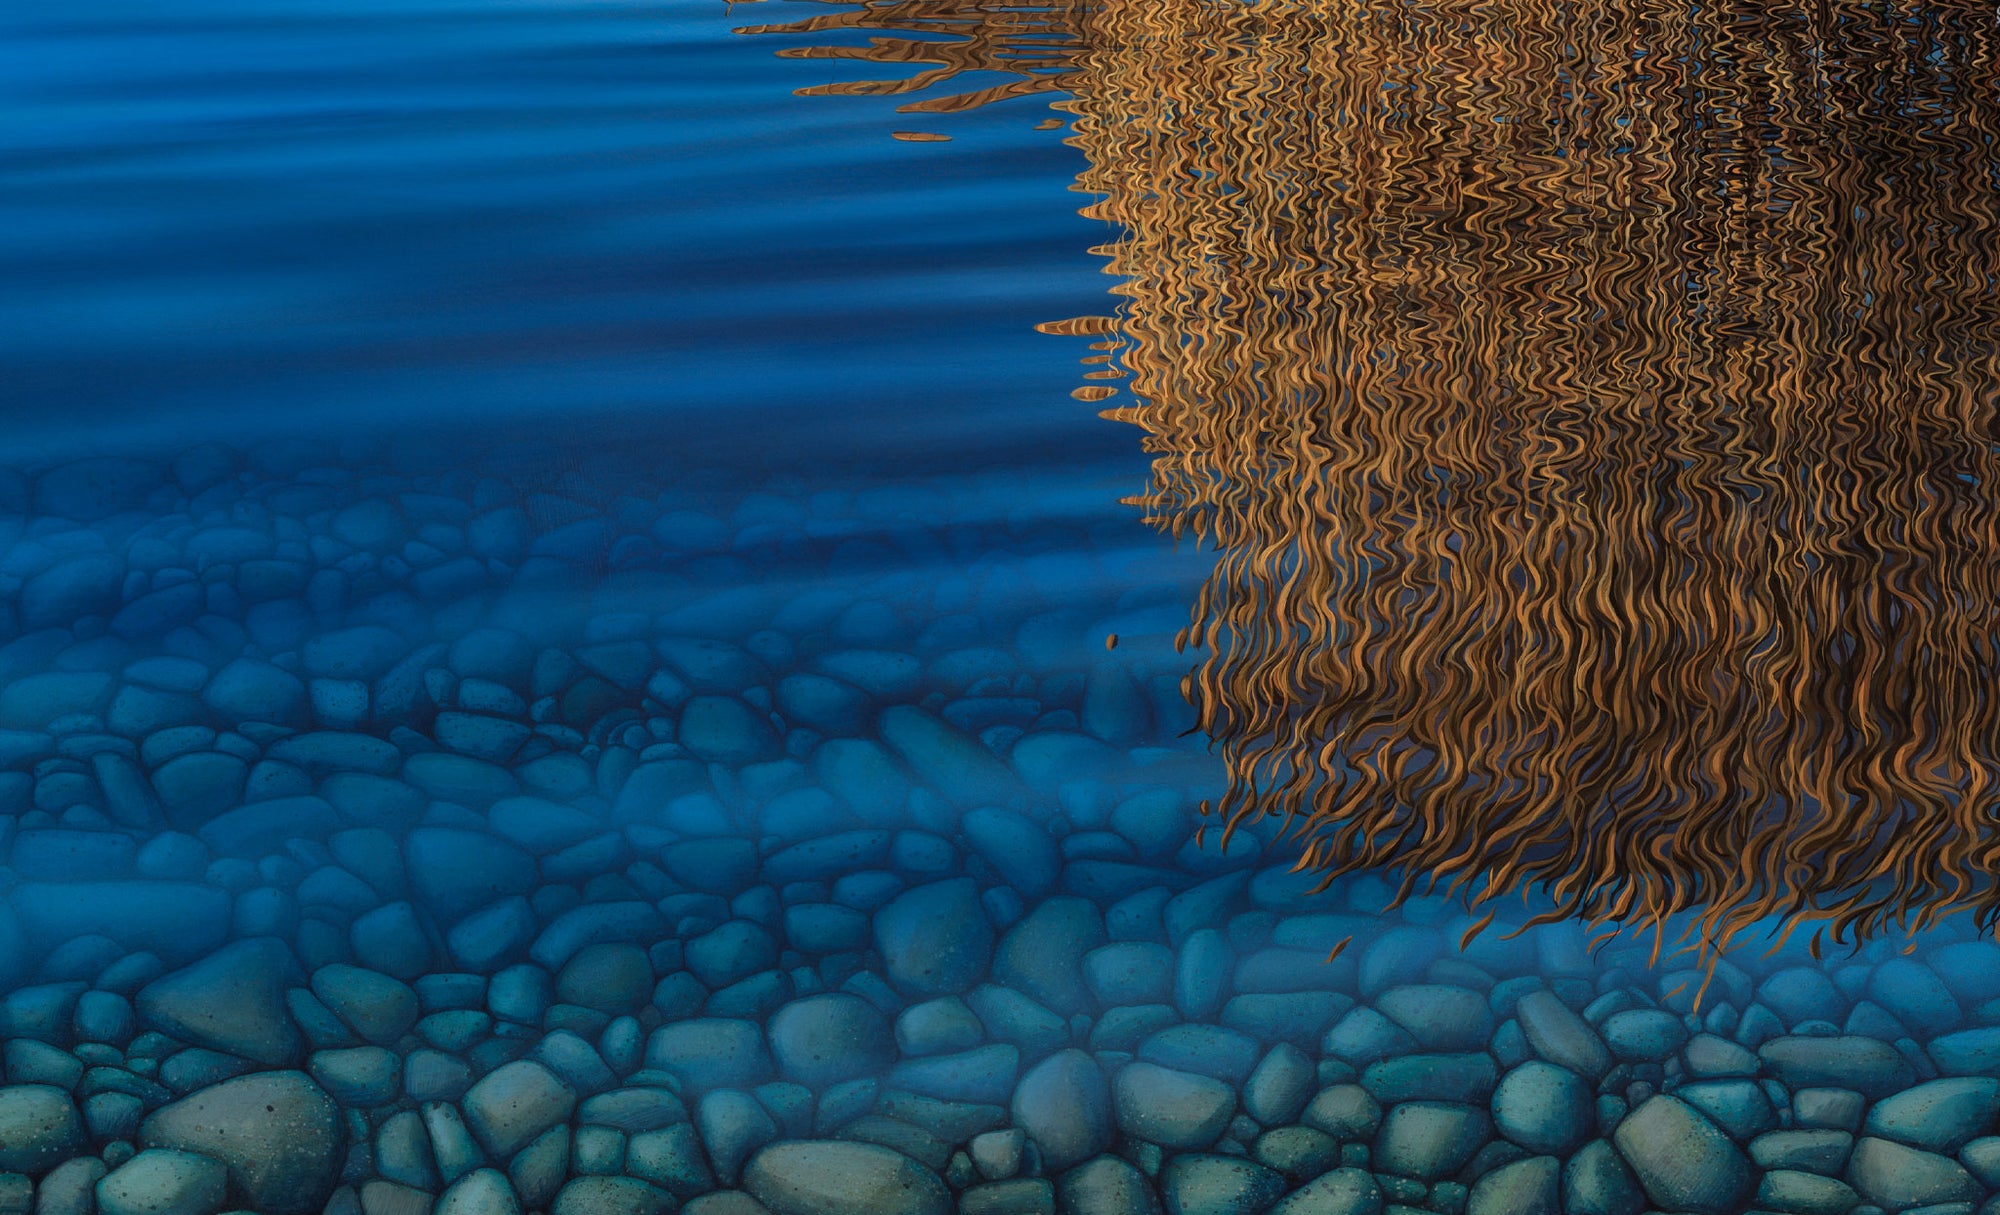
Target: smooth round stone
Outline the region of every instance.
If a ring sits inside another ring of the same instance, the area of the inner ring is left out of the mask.
[[[283,943],[267,938],[241,941],[226,946],[190,966],[159,978],[138,992],[137,1009],[144,1024],[191,1043],[276,1067],[296,1060],[303,1043],[285,1004],[284,991],[293,982],[296,963]]]
[[[1412,1100],[1429,1100],[1484,1104],[1492,1097],[1500,1076],[1493,1058],[1485,1052],[1442,1055],[1410,1055],[1378,1061],[1364,1069],[1360,1082],[1379,1100],[1386,1104]]]
[[[1283,1126],[1265,1132],[1256,1139],[1252,1148],[1252,1156],[1260,1163],[1281,1173],[1295,1181],[1307,1180],[1319,1176],[1334,1167],[1340,1159],[1340,1145],[1328,1135],[1306,1126]]]
[[[1846,1131],[1825,1129],[1773,1130],[1757,1137],[1748,1146],[1753,1161],[1763,1169],[1796,1169],[1832,1175],[1839,1173],[1844,1167],[1851,1153],[1854,1137]]]
[[[1414,1101],[1392,1106],[1378,1131],[1371,1150],[1371,1160],[1377,1170],[1429,1181],[1442,1180],[1464,1166],[1488,1139],[1492,1125],[1485,1110],[1449,1103]]]
[[[343,679],[372,680],[387,671],[409,648],[409,643],[393,631],[377,626],[365,625],[325,632],[307,640],[300,652],[306,671],[315,676]]]
[[[534,858],[523,849],[482,831],[440,826],[418,828],[409,834],[405,848],[407,868],[420,901],[442,918],[450,922],[505,897],[527,894],[534,886],[538,875]]]
[[[1090,951],[1082,960],[1084,981],[1103,1007],[1164,1003],[1171,998],[1175,972],[1175,958],[1172,950],[1163,945],[1150,942],[1114,942]]]
[[[365,1046],[347,1049],[321,1051],[313,1054],[308,1068],[316,1081],[342,1106],[352,1108],[367,1108],[388,1103],[398,1095],[402,1078],[402,1058],[383,1047]]]
[[[435,960],[430,938],[411,903],[395,902],[373,910],[356,919],[349,932],[357,961],[369,967],[403,979],[414,979],[430,969]]]
[[[1688,1033],[1680,1017],[1657,1009],[1633,1009],[1614,1013],[1603,1021],[1599,1028],[1607,1046],[1615,1057],[1625,1062],[1660,1062],[1676,1053],[1688,1039]]]
[[[131,1138],[138,1129],[144,1113],[144,1105],[140,1098],[132,1094],[114,1091],[94,1093],[84,1101],[84,1119],[92,1137],[99,1140],[126,1140]]]
[[[221,1161],[228,1169],[233,1188],[248,1200],[247,1205],[271,1215],[318,1215],[336,1182],[346,1143],[346,1126],[335,1103],[302,1072],[263,1072],[221,1082],[155,1111],[139,1129],[140,1146],[188,1150]]]
[[[970,878],[957,878],[915,887],[896,896],[874,914],[874,938],[890,982],[911,995],[946,995],[963,993],[983,977],[994,948],[994,932],[978,897],[978,885]]]
[[[1483,1175],[1472,1186],[1467,1202],[1466,1215],[1551,1215],[1560,1210],[1559,1186],[1562,1164],[1556,1157],[1540,1156],[1510,1163]]]
[[[876,725],[881,736],[923,782],[957,805],[986,807],[1006,803],[1023,792],[1014,771],[976,739],[934,717],[912,704],[894,704],[883,711]],[[971,816],[967,816],[968,839],[972,835]]]
[[[625,1167],[628,1173],[680,1194],[701,1193],[715,1189],[716,1181],[692,1124],[683,1120],[667,1126],[634,1134],[628,1142]]]
[[[108,991],[89,991],[79,997],[74,1019],[77,1036],[84,1041],[121,1045],[131,1037],[135,1020],[131,1004],[124,996]]]
[[[1358,1167],[1343,1167],[1324,1174],[1302,1186],[1271,1209],[1270,1215],[1370,1215],[1383,1209],[1383,1189],[1373,1176]]]
[[[0,1170],[37,1176],[84,1149],[84,1123],[69,1093],[52,1085],[20,1084],[0,1087]]]
[[[672,1071],[694,1088],[747,1087],[771,1079],[774,1065],[758,1023],[737,1018],[696,1018],[670,1023],[653,1032],[647,1044],[646,1066]]]
[[[1170,1211],[1219,1215],[1256,1215],[1267,1210],[1285,1191],[1285,1181],[1279,1173],[1247,1159],[1228,1155],[1184,1154],[1175,1157],[1161,1174],[1161,1188]]]
[[[1313,1095],[1316,1084],[1316,1069],[1310,1056],[1292,1044],[1280,1043],[1267,1053],[1244,1086],[1242,1097],[1245,1112],[1267,1127],[1281,1125],[1294,1119]]]
[[[1572,1072],[1537,1059],[1523,1064],[1503,1076],[1492,1097],[1492,1114],[1496,1128],[1505,1137],[1533,1152],[1565,1156],[1589,1138],[1596,1122],[1594,1096],[1590,1086]]]
[[[1421,1049],[1428,1051],[1465,1051],[1485,1049],[1495,1027],[1489,1002],[1483,994],[1466,988],[1437,984],[1417,984],[1390,988],[1373,999],[1374,1008],[1411,1034]]]
[[[237,756],[207,751],[197,751],[168,761],[153,773],[154,790],[175,824],[193,830],[242,802],[249,771],[247,763]]]
[[[761,925],[745,920],[734,920],[687,942],[684,955],[687,969],[710,988],[724,987],[775,966],[779,952],[775,939]]]
[[[1757,1053],[1776,1078],[1794,1090],[1819,1086],[1852,1089],[1870,1098],[1880,1099],[1909,1087],[1916,1080],[1910,1064],[1893,1045],[1869,1038],[1850,1036],[1807,1037],[1792,1036],[1773,1039],[1760,1047]],[[1952,1041],[1976,1030],[1946,1036],[1932,1043],[1931,1053],[1946,1069],[1955,1059],[1950,1048]]]
[[[227,1182],[226,1168],[218,1162],[189,1152],[159,1149],[142,1151],[96,1184],[95,1191],[98,1215],[210,1215],[224,1204]]]
[[[1344,1142],[1364,1142],[1373,1139],[1382,1122],[1383,1108],[1365,1088],[1353,1083],[1329,1086],[1314,1097],[1300,1116],[1301,1122]]]
[[[1983,1196],[1983,1188],[1961,1164],[1950,1157],[1923,1151],[1880,1138],[1864,1137],[1857,1141],[1845,1176],[1862,1197],[1885,1209],[1900,1211],[1913,1207],[1956,1202],[1979,1202]]]
[[[1020,1171],[1028,1137],[1019,1127],[1007,1130],[985,1132],[973,1137],[967,1147],[968,1156],[981,1176],[990,1179],[1002,1179],[1014,1176]]]
[[[35,481],[34,506],[38,513],[87,522],[142,507],[151,491],[161,482],[160,470],[150,463],[123,457],[101,456],[75,460],[46,470]]]
[[[535,648],[518,634],[505,629],[487,627],[473,630],[452,643],[447,660],[453,671],[463,678],[483,678],[505,686],[523,688],[527,685],[534,666]]]
[[[861,733],[865,726],[870,700],[867,694],[839,680],[823,675],[796,673],[781,679],[774,690],[777,709],[789,720],[834,736]]]
[[[1219,1010],[1229,995],[1231,969],[1235,962],[1235,955],[1222,931],[1211,928],[1195,930],[1181,945],[1176,960],[1172,998],[1183,1014],[1197,1020],[1209,1018]]]
[[[645,1042],[645,1032],[640,1022],[634,1016],[626,1015],[615,1018],[600,1035],[597,1045],[598,1052],[612,1069],[620,1075],[627,1075],[638,1068],[643,1058]]]
[[[490,1168],[482,1168],[471,1172],[460,1178],[447,1188],[431,1215],[521,1215],[522,1209],[519,1198],[505,1174]]]
[[[1141,1044],[1138,1054],[1143,1061],[1211,1077],[1235,1085],[1243,1084],[1253,1072],[1262,1052],[1256,1040],[1232,1029],[1200,1024],[1184,1024],[1166,1028],[1152,1035]]]
[[[949,1055],[934,1056],[902,1062],[889,1073],[888,1082],[893,1087],[948,1101],[994,1104],[1007,1100],[1014,1087],[1019,1065],[1019,1049],[1013,1045],[996,1043]]]
[[[1986,1026],[1943,1035],[1929,1043],[1929,1053],[1941,1070],[1950,1075],[2000,1075],[2000,1026]]]
[[[1594,1082],[1612,1067],[1611,1054],[1595,1030],[1550,991],[1531,991],[1521,997],[1515,1007],[1515,1017],[1538,1056]]]
[[[716,1172],[725,1181],[733,1181],[750,1153],[777,1138],[781,1131],[768,1110],[753,1095],[737,1090],[723,1089],[709,1092],[701,1097],[695,1112],[695,1122]]]
[[[1086,1053],[1072,1049],[1059,1052],[1036,1064],[1019,1081],[1011,1101],[1014,1123],[1038,1146],[1047,1169],[1061,1170],[1110,1149],[1114,1134],[1110,1095],[1102,1068]]]
[[[856,649],[827,652],[813,660],[813,665],[821,675],[832,677],[877,697],[894,700],[907,697],[916,690],[922,679],[922,664],[912,655],[893,651]]]
[[[1881,962],[1870,975],[1867,991],[1871,999],[1889,1011],[1901,1024],[1910,1028],[1920,1038],[1932,1037],[1958,1027],[1963,1018],[1963,1012],[1947,987],[1930,968],[1912,959],[1898,957]]]
[[[1710,1215],[1735,1215],[1751,1195],[1755,1176],[1748,1157],[1722,1131],[1689,1104],[1672,1096],[1650,1097],[1621,1122],[1612,1136],[1616,1147],[1649,1196],[1666,1209]]]
[[[1445,947],[1443,936],[1435,929],[1417,925],[1403,924],[1387,928],[1366,946],[1360,960],[1358,980],[1363,997],[1372,999],[1400,985],[1410,984],[1424,975],[1433,961],[1443,954]]]
[[[903,1055],[913,1057],[949,1053],[972,1048],[981,1042],[985,1032],[978,1018],[961,998],[948,996],[911,1005],[898,1016],[895,1026],[896,1044]]]
[[[1380,1060],[1404,1056],[1417,1052],[1417,1041],[1409,1032],[1370,1007],[1363,1006],[1350,1010],[1329,1030],[1324,1040],[1325,1052],[1357,1068]]]
[[[2000,997],[2000,945],[1983,940],[1945,944],[1931,951],[1926,962],[1955,998],[1969,1008]]]
[[[8,1041],[0,1051],[7,1074],[16,1085],[51,1085],[69,1092],[75,1091],[85,1071],[85,1065],[81,1059],[69,1052],[33,1038],[18,1038]]]
[[[1742,1045],[1711,1033],[1703,1032],[1690,1037],[1680,1051],[1685,1073],[1692,1077],[1749,1077],[1757,1075],[1762,1066],[1756,1054]]]
[[[622,1132],[644,1132],[658,1129],[686,1120],[686,1107],[677,1095],[669,1089],[645,1085],[610,1090],[585,1100],[579,1108],[575,1121],[580,1125],[616,1128]]]
[[[432,727],[436,741],[451,751],[493,764],[506,764],[513,758],[532,733],[528,724],[501,717],[465,712],[445,712],[439,714]]]
[[[468,1091],[473,1081],[473,1074],[469,1065],[454,1056],[434,1050],[420,1049],[411,1052],[404,1065],[404,1090],[411,1099],[420,1102],[435,1100],[456,1101]]]
[[[438,752],[418,752],[404,762],[403,775],[408,782],[435,798],[461,805],[483,807],[519,792],[518,782],[504,767],[467,755]],[[413,876],[418,866],[411,865]]]
[[[123,562],[110,554],[92,553],[72,557],[29,579],[16,595],[23,625],[29,629],[63,627],[80,616],[107,613],[118,608],[125,571]]]
[[[395,505],[383,498],[369,498],[342,509],[333,516],[331,531],[339,539],[358,548],[385,551],[401,546],[408,537],[407,525]]]
[[[778,742],[770,724],[761,713],[734,697],[714,695],[692,697],[681,710],[678,740],[690,751],[706,761],[733,764],[750,763],[775,753]]]
[[[1120,1127],[1133,1138],[1171,1148],[1200,1149],[1214,1145],[1237,1108],[1233,1088],[1217,1080],[1138,1061],[1120,1070],[1114,1084],[1114,1105]]]
[[[305,684],[295,676],[272,665],[243,657],[228,664],[213,677],[203,692],[203,700],[229,723],[254,722],[296,726],[303,725],[307,694]]]
[[[92,1157],[75,1157],[58,1166],[42,1178],[36,1189],[40,1209],[51,1214],[70,1215],[75,1212],[89,1211],[94,1201],[95,1184],[109,1172],[103,1161]]]
[[[743,1187],[775,1215],[948,1215],[952,1208],[950,1196],[939,1176],[900,1153],[874,1144],[832,1141],[784,1141],[760,1150],[744,1169]]]
[[[905,820],[904,808],[911,789],[906,773],[880,744],[869,738],[830,738],[821,743],[812,753],[812,768],[816,782],[859,818],[876,825],[894,824]]]
[[[654,974],[645,950],[634,944],[608,943],[584,946],[564,965],[556,979],[556,996],[561,1002],[579,1005],[614,1014],[627,1012],[644,1005],[654,985]]]
[[[768,1029],[770,1048],[781,1075],[815,1089],[880,1070],[895,1060],[895,1045],[887,1017],[873,1005],[858,996],[844,993],[813,995],[784,1005],[770,1019]]]
[[[524,898],[515,895],[472,913],[451,928],[447,936],[447,944],[454,960],[460,965],[483,971],[519,958],[535,938],[540,926],[531,904]]]
[[[1764,980],[1755,991],[1758,1001],[1778,1015],[1785,1023],[1793,1025],[1812,1019],[1839,1019],[1844,1016],[1849,1003],[1823,971],[1815,967],[1792,967],[1777,971]]]
[[[312,974],[311,987],[314,994],[349,1027],[367,1041],[382,1044],[392,1043],[410,1030],[420,1012],[416,991],[401,981],[385,974],[346,964],[324,966]]]
[[[1117,1156],[1108,1154],[1098,1156],[1061,1174],[1056,1183],[1060,1210],[1107,1215],[1158,1215],[1160,1207],[1146,1176],[1130,1163]]]
[[[571,1179],[558,1193],[550,1209],[550,1215],[670,1215],[676,1206],[672,1196],[665,1191],[643,1181],[631,1177],[588,1176]]]
[[[1601,1212],[1642,1210],[1647,1205],[1644,1193],[1609,1141],[1597,1138],[1579,1150],[1565,1166],[1563,1180],[1563,1201],[1567,1210]]]
[[[465,1122],[482,1144],[498,1158],[508,1158],[550,1127],[565,1121],[575,1107],[577,1094],[548,1068],[533,1061],[523,1060],[505,1065],[483,1078],[467,1093],[463,1103]]]
[[[962,820],[962,830],[969,844],[989,863],[1005,882],[1029,897],[1038,897],[1052,888],[1060,871],[1060,861],[1055,844],[1042,826],[1021,815],[993,808],[982,808],[966,814]]]
[[[548,971],[529,962],[506,967],[493,976],[487,988],[487,1007],[494,1017],[523,1025],[539,1025],[553,998],[553,983]]]

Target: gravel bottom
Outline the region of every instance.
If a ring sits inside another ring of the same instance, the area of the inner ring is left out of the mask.
[[[2000,948],[1961,923],[1814,962],[1798,943],[1732,954],[1695,1007],[1701,974],[1628,941],[1591,951],[1576,923],[1511,933],[1532,907],[1460,947],[1470,915],[1440,898],[1384,914],[1388,884],[1358,877],[1311,896],[1267,824],[1241,834],[1225,855],[1190,838],[1221,771],[1189,727],[1172,640],[1204,561],[1167,549],[1112,502],[1121,487],[1084,468],[830,487],[779,474],[668,487],[611,463],[529,474],[505,453],[451,461],[285,443],[0,473],[0,906],[0,1214],[345,1215],[1033,1215],[1278,1215],[2000,1212]]]

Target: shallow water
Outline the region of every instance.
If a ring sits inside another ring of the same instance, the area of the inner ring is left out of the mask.
[[[1196,832],[1227,779],[1182,690],[1198,655],[1173,649],[1215,556],[1140,521],[1151,451],[1072,395],[1092,338],[1034,326],[1111,310],[1097,245],[1117,232],[1068,187],[1093,168],[1032,97],[950,113],[898,113],[899,96],[792,94],[910,70],[774,52],[865,43],[857,33],[732,33],[844,11],[828,4],[329,5],[208,3],[0,13],[0,192],[0,400],[10,441],[0,495],[0,1210],[132,1212],[803,1215],[1606,1211],[1974,1211],[2000,1180],[2000,950],[1961,921],[1812,957],[1803,939],[1756,938],[1705,975],[1694,958],[1503,904],[1488,932],[1464,905],[1360,874],[1316,892],[1274,822]],[[1154,307],[1145,324],[1215,338],[1222,313]],[[1042,18],[935,5],[959,30]],[[925,96],[1006,82],[975,72]]]

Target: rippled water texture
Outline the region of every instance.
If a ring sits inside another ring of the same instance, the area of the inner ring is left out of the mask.
[[[1832,921],[1836,937],[1961,904],[2000,914],[1995,883],[1996,652],[1994,38],[1991,14],[1968,5],[1341,5],[1187,3],[1077,5],[989,19],[938,4],[886,4],[819,23],[980,29],[944,63],[1044,71],[934,108],[1061,86],[1088,164],[1078,183],[1124,235],[1108,251],[1123,296],[1112,357],[1135,399],[1107,413],[1143,426],[1157,459],[1145,506],[1160,527],[1213,540],[1224,556],[1197,607],[1198,705],[1232,766],[1222,817],[1293,814],[1308,864],[1339,874],[1386,865],[1481,897],[1546,885],[1564,911],[1651,924],[1698,906],[1715,942],[1774,912]],[[921,46],[884,39],[871,58],[921,57]],[[1051,38],[1070,61],[1049,75]]]
[[[1104,232],[1063,205],[1077,157],[1025,111],[961,121],[949,152],[891,141],[889,103],[813,108],[788,93],[827,74],[772,58],[772,46],[737,37],[723,4],[496,3],[201,0],[172,11],[113,0],[85,6],[16,5],[0,16],[1,170],[0,295],[0,411],[16,453],[289,436],[505,428],[535,444],[588,446],[608,433],[712,439],[705,460],[915,458],[989,465],[1060,450],[1114,459],[1130,442],[1068,402],[1065,374],[1029,326],[1101,300],[1102,283],[1081,251]],[[763,15],[818,8],[769,4]]]
[[[1098,1],[1041,5],[563,0],[109,0],[0,11],[0,903],[0,1211],[55,1215],[1721,1215],[1993,1215],[2000,1207],[2000,956],[1992,919],[1994,707],[1993,25],[1967,6]]]

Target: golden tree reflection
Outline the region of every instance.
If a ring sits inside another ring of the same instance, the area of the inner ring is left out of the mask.
[[[1355,5],[1307,0],[1110,0],[1031,7],[886,0],[777,29],[904,32],[805,52],[917,67],[894,80],[811,92],[918,93],[909,110],[945,111],[1031,93],[1061,94],[1096,215],[1116,224],[1117,316],[1047,326],[1102,337],[1083,400],[1129,389],[1105,414],[1138,425],[1156,462],[1140,506],[1161,529],[1213,543],[1220,560],[1193,608],[1191,698],[1229,765],[1222,820],[1282,814],[1305,867],[1332,875],[1382,866],[1483,902],[1528,887],[1547,892],[1561,914],[1651,926],[1688,912],[1711,948],[1770,915],[1863,935],[1965,906],[1998,918],[2000,516],[1995,455],[2000,85],[1993,14],[1972,4],[1479,0]],[[1004,83],[952,92],[957,77],[999,71]]]

